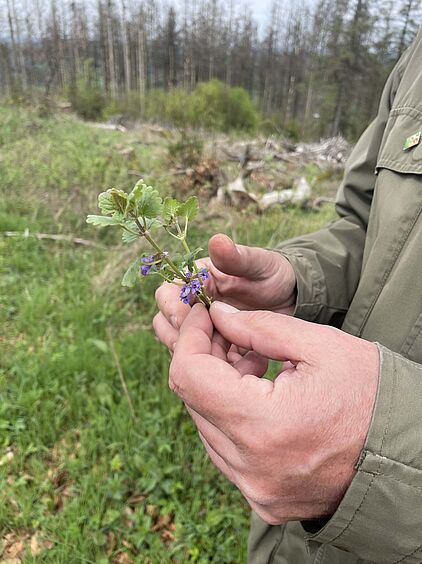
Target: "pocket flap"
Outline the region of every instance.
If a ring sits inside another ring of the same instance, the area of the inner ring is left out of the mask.
[[[398,172],[405,173],[422,174],[422,135],[418,144],[407,149],[404,149],[406,141],[411,137],[422,131],[422,112],[413,107],[402,107],[391,110],[377,162],[376,169],[385,168]]]

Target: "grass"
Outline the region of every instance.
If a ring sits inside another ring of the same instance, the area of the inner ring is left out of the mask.
[[[113,185],[129,189],[134,182],[130,169],[149,171],[148,178],[171,190],[166,179],[165,141],[143,146],[135,135],[96,130],[72,118],[54,117],[43,120],[28,110],[0,107],[0,231],[22,231],[72,234],[93,240],[111,248],[78,247],[66,242],[39,241],[30,237],[0,237],[0,532],[0,560],[14,551],[22,561],[48,563],[105,562],[245,562],[249,509],[238,492],[217,473],[207,459],[190,420],[167,386],[168,354],[155,339],[149,323],[155,310],[152,281],[131,291],[119,286],[123,266],[116,259],[116,269],[104,270],[122,253],[117,241],[105,231],[98,231],[85,224],[85,214],[93,210],[98,192]],[[241,243],[271,246],[288,237],[318,228],[333,217],[331,206],[321,212],[276,209],[258,218],[251,210],[199,223],[193,231],[194,242],[205,246],[210,235],[222,229]],[[134,422],[120,383],[109,340],[110,332],[137,414]],[[119,152],[121,145],[134,147],[130,157]]]

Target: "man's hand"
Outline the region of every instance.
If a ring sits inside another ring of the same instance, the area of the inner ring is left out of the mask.
[[[292,520],[310,519],[331,515],[337,507],[355,474],[355,467],[367,436],[377,391],[379,372],[379,356],[377,346],[330,327],[305,322],[288,316],[261,311],[253,312],[236,311],[225,304],[214,303],[209,314],[201,304],[195,305],[182,326],[170,369],[170,387],[181,397],[198,428],[200,436],[214,464],[237,486],[254,510],[269,524],[278,524]],[[285,361],[284,369],[274,382],[238,370],[220,358],[212,356],[213,324],[221,335],[230,342],[269,358]]]
[[[236,245],[225,235],[215,235],[209,242],[209,258],[199,260],[200,264],[209,268],[211,275],[206,291],[217,300],[223,301],[241,309],[267,309],[278,313],[293,314],[296,298],[296,278],[292,267],[287,259],[279,253],[259,248]],[[157,337],[172,351],[178,338],[179,329],[190,310],[190,306],[184,304],[179,300],[180,288],[173,284],[165,283],[157,290],[156,297],[160,311],[154,319],[153,324]]]

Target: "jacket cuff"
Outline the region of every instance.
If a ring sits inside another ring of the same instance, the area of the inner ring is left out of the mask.
[[[412,362],[378,344],[381,360],[381,368],[378,392],[371,424],[364,448],[356,467],[357,473],[333,517],[328,522],[316,535],[305,535],[308,547],[312,553],[321,543],[329,544],[356,555],[360,558],[374,563],[393,564],[416,564],[422,562],[422,365]]]
[[[319,321],[326,299],[324,288],[326,288],[324,273],[320,267],[314,263],[300,250],[287,248],[278,250],[290,263],[295,273],[297,285],[297,298],[294,316],[301,319],[312,322]]]

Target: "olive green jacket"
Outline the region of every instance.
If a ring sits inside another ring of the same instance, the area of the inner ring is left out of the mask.
[[[337,200],[338,220],[325,229],[283,244],[282,251],[292,263],[298,279],[298,298],[296,316],[309,321],[335,325],[352,334],[380,344],[381,368],[379,388],[372,420],[364,449],[356,466],[357,473],[334,515],[326,522],[312,529],[309,524],[291,523],[285,526],[269,526],[254,515],[249,542],[249,563],[254,564],[320,564],[393,563],[422,564],[422,196],[422,139],[418,140],[422,126],[422,31],[415,41],[398,63],[385,86],[377,116],[358,142],[349,160]],[[404,144],[412,135],[414,146],[404,151]]]

